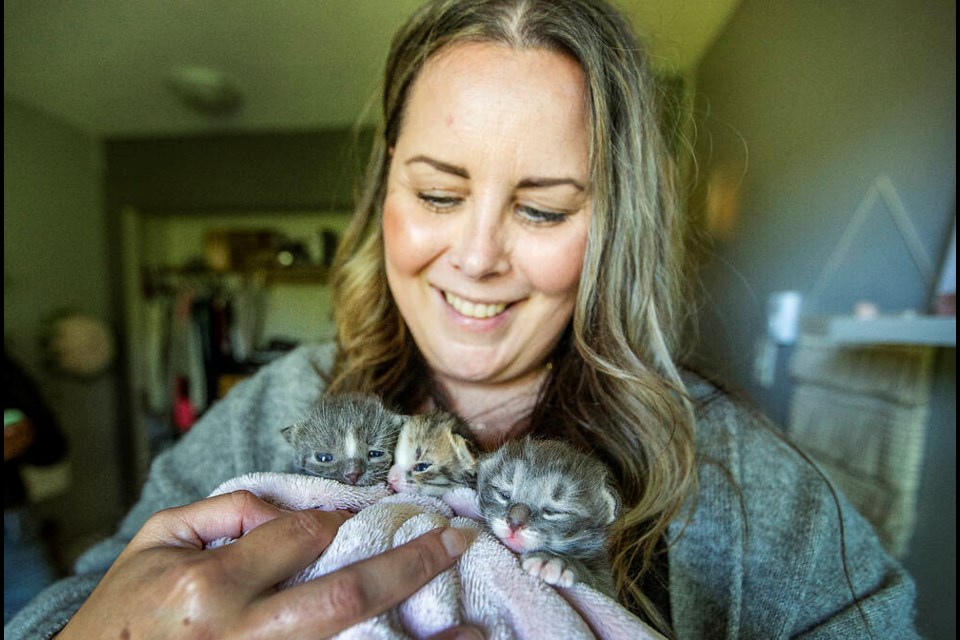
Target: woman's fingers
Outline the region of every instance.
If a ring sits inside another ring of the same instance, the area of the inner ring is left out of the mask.
[[[259,603],[265,624],[268,617],[277,624],[271,631],[277,634],[290,633],[331,635],[361,621],[377,615],[407,598],[445,569],[451,566],[466,548],[468,532],[452,528],[431,531],[403,545],[371,558],[355,563],[337,571],[279,593]]]
[[[181,563],[181,570],[172,574],[177,584],[198,585],[204,596],[225,609],[216,614],[206,608],[202,618],[213,625],[231,622],[244,629],[256,629],[267,637],[328,636],[376,615],[401,602],[455,562],[465,550],[473,531],[453,529],[435,530],[394,549],[281,592],[274,592],[272,587],[304,569],[325,550],[344,521],[352,515],[348,512],[284,511],[246,492],[240,491],[157,513],[147,522],[121,557],[144,551],[153,555],[171,547],[200,550],[213,539],[230,538],[237,540],[231,544],[199,554]],[[227,611],[237,609],[232,619]]]
[[[160,511],[149,519],[131,542],[131,547],[138,549],[157,545],[201,549],[208,543],[221,538],[237,538],[264,523],[289,513],[262,500],[248,491],[238,491],[205,499],[197,502]]]
[[[252,530],[237,542],[212,551],[223,556],[224,564],[233,568],[239,583],[249,585],[253,591],[261,591],[295,575],[316,560],[329,545],[340,527],[352,514],[346,511],[330,511],[307,510],[287,513]]]

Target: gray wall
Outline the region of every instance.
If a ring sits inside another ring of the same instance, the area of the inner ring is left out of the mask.
[[[102,187],[100,145],[95,139],[18,102],[4,98],[4,340],[11,353],[32,373],[63,427],[70,444],[71,487],[67,493],[40,505],[44,512],[58,521],[66,542],[110,532],[121,510],[116,442],[116,375],[111,373],[89,382],[71,380],[44,368],[39,336],[45,323],[55,312],[65,308],[85,313],[111,322],[106,249],[106,228],[101,195]]]
[[[700,364],[733,381],[774,418],[783,422],[791,390],[784,366],[790,350],[782,347],[774,387],[762,388],[751,379],[754,344],[765,331],[764,303],[771,292],[793,288],[809,295],[857,206],[877,177],[889,176],[933,262],[939,262],[956,211],[956,3],[944,0],[917,3],[910,0],[811,2],[764,2],[745,0],[702,62],[697,77],[699,184],[706,184],[712,172],[730,166],[741,172],[739,215],[735,232],[729,239],[715,241],[704,255],[704,297],[698,357]],[[921,628],[932,637],[952,637],[955,626],[955,412],[955,350],[941,350],[938,359],[925,470],[921,489],[920,524],[907,565],[918,581]],[[885,208],[877,205],[848,254],[817,300],[805,300],[807,313],[849,313],[857,300],[871,300],[885,313],[927,309],[930,290],[917,271]],[[699,197],[694,199],[694,213],[702,213]]]

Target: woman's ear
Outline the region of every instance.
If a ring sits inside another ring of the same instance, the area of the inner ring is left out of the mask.
[[[394,155],[395,147],[391,145],[391,146],[388,147],[388,156],[392,159]]]

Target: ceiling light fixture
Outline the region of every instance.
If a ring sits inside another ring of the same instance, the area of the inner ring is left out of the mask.
[[[197,66],[187,66],[173,70],[167,78],[166,85],[186,107],[205,116],[226,117],[236,114],[243,104],[244,98],[238,86],[223,73],[213,68]]]

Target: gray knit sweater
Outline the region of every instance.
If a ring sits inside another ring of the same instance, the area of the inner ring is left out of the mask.
[[[690,378],[687,385],[700,404],[698,424],[699,494],[685,514],[671,525],[671,539],[679,537],[668,554],[671,617],[677,638],[866,638],[865,618],[875,638],[914,638],[914,584],[904,570],[885,553],[872,529],[841,496],[838,506],[822,477],[775,434],[776,430],[702,380]],[[58,632],[86,599],[115,558],[148,517],[160,509],[202,499],[224,480],[252,471],[283,471],[290,454],[279,430],[297,419],[324,388],[321,373],[329,367],[333,350],[328,346],[303,347],[265,368],[213,407],[177,445],[156,458],[140,498],[114,535],[91,549],[77,561],[76,574],[49,587],[5,627],[4,639],[48,638]],[[848,570],[861,607],[856,607],[845,576],[841,556],[841,513]]]

